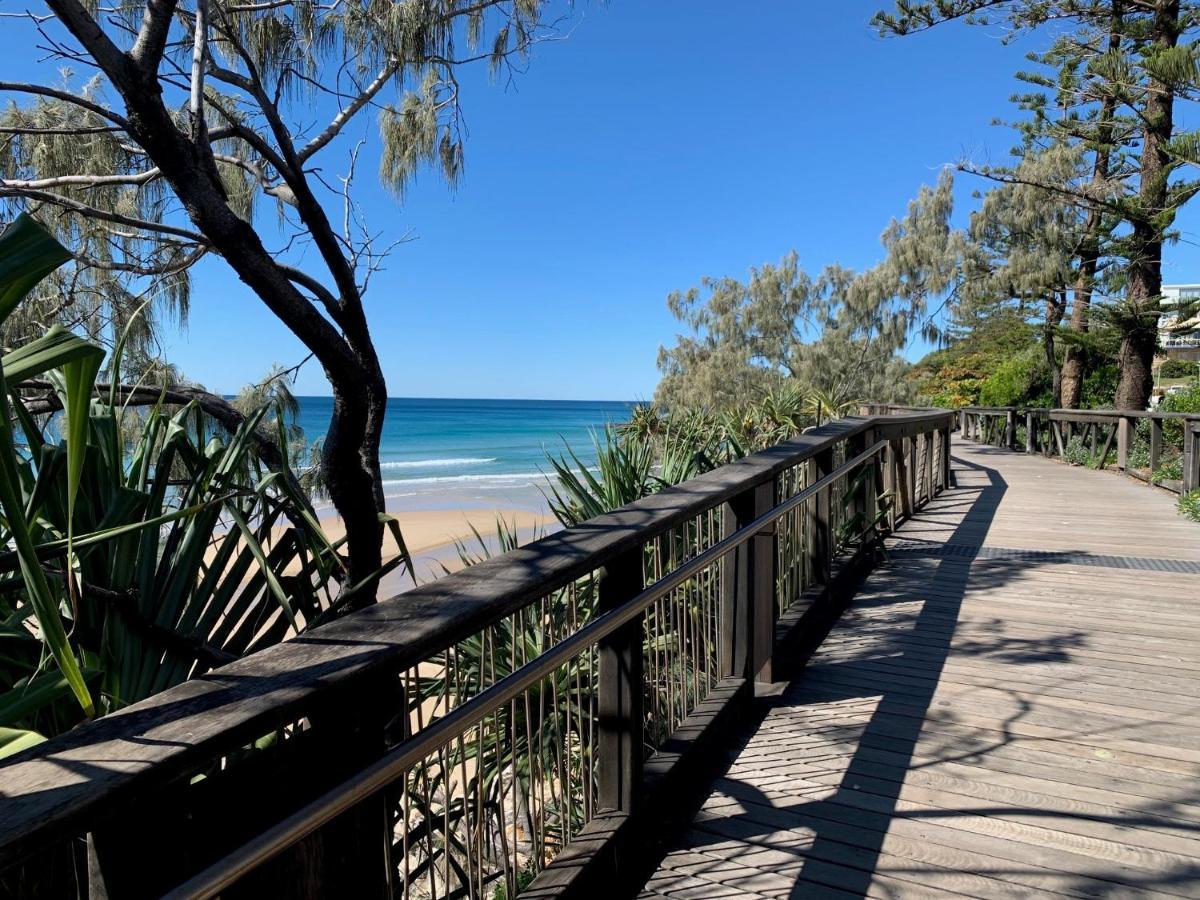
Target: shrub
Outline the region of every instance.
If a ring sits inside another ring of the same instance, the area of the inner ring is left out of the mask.
[[[1200,489],[1194,489],[1179,497],[1177,507],[1180,514],[1189,519],[1196,522],[1200,522]]]
[[[1177,457],[1162,462],[1152,475],[1152,481],[1156,484],[1168,480],[1178,480],[1182,479],[1182,461],[1181,457]]]
[[[1129,450],[1127,458],[1127,465],[1132,468],[1137,469],[1144,469],[1149,467],[1150,461],[1150,449],[1148,444],[1139,440],[1135,442]]]
[[[1091,454],[1080,436],[1076,435],[1071,437],[1064,449],[1063,460],[1070,465],[1079,466],[1084,466],[1089,464],[1091,460]]]
[[[1089,371],[1083,383],[1080,401],[1081,408],[1090,409],[1099,409],[1112,407],[1119,375],[1117,366],[1113,364],[1106,364]]]
[[[1173,394],[1169,394],[1164,397],[1160,408],[1164,411],[1195,413],[1200,413],[1200,378],[1196,378],[1181,391]]]
[[[1012,357],[1002,362],[984,382],[980,391],[980,404],[986,406],[1009,406],[1024,405],[1038,395],[1044,393],[1049,374],[1039,348],[1034,348],[1026,352]]]
[[[1161,402],[1159,409],[1165,412],[1194,413],[1200,413],[1200,377],[1186,385],[1183,390],[1173,394],[1166,395]],[[1164,441],[1170,446],[1182,449],[1183,433],[1181,422],[1168,420],[1163,423]]]
[[[1200,375],[1200,362],[1172,359],[1168,359],[1161,366],[1158,373],[1161,378],[1169,378],[1174,379],[1195,377]]]

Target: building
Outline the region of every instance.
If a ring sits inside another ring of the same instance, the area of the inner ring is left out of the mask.
[[[1180,326],[1178,314],[1173,311],[1164,314],[1160,319],[1159,326],[1162,350],[1169,359],[1200,360],[1200,312],[1195,311]],[[1164,284],[1162,288],[1163,304],[1172,306],[1190,300],[1200,300],[1200,284]]]

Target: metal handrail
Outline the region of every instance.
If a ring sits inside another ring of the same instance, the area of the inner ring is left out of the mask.
[[[632,622],[657,601],[695,575],[740,546],[816,495],[890,446],[882,439],[796,494],[702,552],[615,609],[596,618],[581,629],[433,723],[374,762],[167,893],[169,900],[212,898],[251,871],[326,824],[382,790],[439,747],[473,727],[575,656]]]

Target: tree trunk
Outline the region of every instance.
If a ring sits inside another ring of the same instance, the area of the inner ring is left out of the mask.
[[[1058,362],[1056,348],[1056,339],[1057,329],[1063,317],[1065,309],[1065,294],[1056,299],[1053,295],[1046,299],[1046,309],[1043,346],[1046,360],[1052,374],[1052,405],[1056,408],[1061,407],[1062,393],[1062,372]]]
[[[378,580],[375,576],[382,563],[383,525],[378,515],[386,510],[378,459],[387,399],[386,386],[377,361],[364,361],[364,377],[360,382],[347,384],[332,378],[334,405],[330,426],[323,445],[322,469],[326,486],[346,529],[349,562],[346,588],[354,587],[354,595],[338,599],[340,612],[361,608],[375,601]]]
[[[1161,303],[1161,267],[1163,236],[1174,217],[1168,206],[1170,159],[1167,149],[1173,130],[1173,87],[1150,77],[1146,87],[1138,207],[1130,239],[1130,257],[1120,353],[1118,359],[1120,374],[1114,405],[1118,409],[1142,410],[1147,407],[1153,386],[1151,371],[1157,343],[1157,326]],[[1151,36],[1154,47],[1159,50],[1174,47],[1178,38],[1180,0],[1158,0],[1155,7]]]
[[[1120,377],[1114,401],[1114,408],[1125,410],[1142,410],[1146,408],[1153,387],[1152,364],[1157,341],[1157,328],[1153,326],[1136,330],[1125,329],[1122,338],[1118,358]]]

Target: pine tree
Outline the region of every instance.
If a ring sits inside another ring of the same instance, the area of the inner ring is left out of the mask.
[[[898,0],[893,12],[879,12],[872,21],[883,34],[907,35],[952,20],[1003,27],[1009,38],[1054,22],[1056,29],[1069,22],[1074,30],[1058,37],[1041,61],[1057,67],[1056,81],[1041,80],[1041,86],[1057,93],[1057,114],[1034,118],[1030,125],[1048,140],[1085,148],[1092,160],[1091,177],[1084,183],[1038,185],[1061,193],[1086,212],[1085,238],[1077,254],[1072,323],[1079,332],[1084,331],[1105,258],[1120,260],[1104,277],[1111,296],[1104,316],[1121,331],[1120,376],[1114,406],[1141,409],[1148,404],[1161,303],[1162,245],[1175,237],[1172,228],[1178,210],[1200,186],[1182,174],[1198,141],[1198,133],[1176,129],[1174,110],[1177,100],[1191,98],[1198,85],[1196,44],[1180,40],[1200,29],[1200,3],[1190,0],[940,0],[920,3]],[[1079,357],[1068,353],[1067,400],[1077,399],[1081,374]]]

